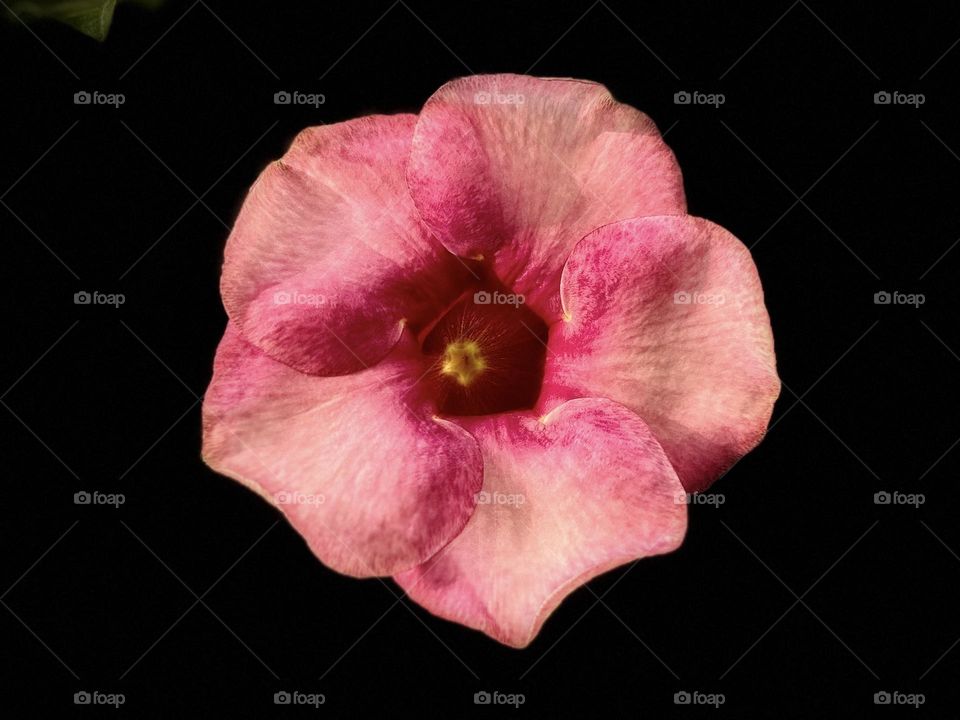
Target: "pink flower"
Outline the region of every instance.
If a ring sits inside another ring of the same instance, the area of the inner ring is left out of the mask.
[[[454,80],[432,95],[419,115],[372,116],[303,131],[283,158],[269,166],[250,190],[227,244],[221,288],[229,319],[204,404],[203,458],[217,471],[239,481],[279,507],[321,561],[338,572],[360,577],[392,575],[409,596],[435,614],[475,628],[510,646],[526,647],[561,599],[591,578],[624,563],[678,548],[686,529],[686,492],[701,491],[762,439],[779,389],[770,327],[756,270],[747,249],[725,229],[687,214],[679,167],[651,120],[591,82],[494,74]]]

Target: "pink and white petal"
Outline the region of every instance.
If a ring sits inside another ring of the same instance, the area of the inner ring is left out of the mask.
[[[329,378],[304,375],[271,358],[241,337],[231,322],[217,352],[214,375],[203,405],[203,458],[211,468],[252,488],[279,508],[321,561],[336,571],[355,576],[388,575],[413,566],[432,555],[460,531],[472,513],[482,480],[482,461],[476,440],[455,424],[434,418],[418,394],[422,365],[414,340],[407,331],[396,348],[375,367],[345,377]]]
[[[467,271],[463,263],[445,250],[420,221],[403,178],[416,118],[412,115],[365,117],[337,124],[306,129],[298,135],[283,158],[267,167],[249,192],[226,246],[221,288],[226,310],[245,338],[276,359],[305,373],[338,376],[376,364],[399,341],[404,323],[416,326],[428,321],[459,293]]]
[[[461,534],[438,554],[420,566],[394,577],[411,598],[433,613],[481,631],[507,645],[525,648],[537,634],[546,619],[567,595],[593,577],[635,559],[671,551],[681,544],[686,528],[686,507],[676,474],[644,422],[627,408],[603,399],[579,399],[568,402],[540,419],[531,413],[498,415],[458,421],[478,439],[484,458],[483,490],[475,512]]]
[[[563,262],[576,243],[588,232],[601,225],[623,218],[686,212],[682,178],[675,157],[648,116],[614,100],[605,87],[591,82],[505,74],[472,76],[455,80],[441,87],[425,104],[416,127],[408,171],[411,194],[425,222],[450,251],[463,257],[483,256],[501,279],[549,321],[559,314],[558,285]]]
[[[565,320],[551,328],[542,407],[547,408],[573,396],[606,397],[633,409],[650,426],[688,491],[701,491],[762,439],[780,390],[771,329],[758,274],[748,249],[725,229],[701,218],[672,216],[633,219],[605,226],[585,237],[569,257],[561,279]]]

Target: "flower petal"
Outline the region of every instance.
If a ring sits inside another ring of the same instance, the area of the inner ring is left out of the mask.
[[[622,406],[600,398],[569,401],[540,419],[531,414],[509,414],[459,421],[478,438],[484,457],[484,488],[475,512],[461,534],[439,553],[419,567],[403,573],[395,578],[408,595],[433,613],[477,629],[506,644],[522,648],[531,642],[548,616],[567,595],[590,578],[637,558],[667,552],[680,545],[686,528],[686,505],[677,499],[684,491],[661,449],[641,419]]]
[[[452,256],[427,232],[411,202],[403,174],[415,122],[414,115],[365,117],[333,125],[310,128],[300,133],[282,159],[268,166],[250,190],[227,243],[221,288],[228,314],[247,339],[273,357],[303,372],[322,375],[346,374],[377,363],[399,341],[403,324],[424,324],[458,293],[467,271],[463,262]]]
[[[726,230],[702,218],[672,216],[633,219],[600,228],[583,239],[569,257],[562,278],[562,298],[567,320],[552,327],[546,373],[548,379],[541,401],[545,408],[574,396],[602,396],[624,404],[643,418],[660,442],[687,490],[701,491],[762,439],[780,389],[771,330],[758,275],[747,248]]]
[[[564,260],[582,236],[602,224],[630,217],[686,212],[680,169],[649,116],[615,101],[602,85],[578,80],[548,79],[506,74],[470,76],[447,83],[427,101],[417,123],[407,176],[413,198],[425,222],[450,251],[464,257],[485,256],[501,279],[549,321],[559,314],[558,283]]]
[[[387,575],[413,566],[433,554],[459,532],[471,515],[481,482],[482,461],[476,441],[459,426],[432,417],[416,391],[423,364],[408,332],[387,358],[373,368],[340,379],[303,375],[272,359],[243,339],[231,323],[217,352],[214,375],[203,406],[203,457],[210,467],[249,486],[280,508],[323,563],[340,572],[356,576]]]

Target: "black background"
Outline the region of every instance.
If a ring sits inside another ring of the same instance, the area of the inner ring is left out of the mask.
[[[512,714],[647,717],[956,717],[960,663],[960,533],[955,520],[960,352],[955,277],[960,266],[960,130],[957,126],[960,12],[955,5],[803,2],[770,4],[586,2],[227,3],[168,2],[158,13],[122,6],[103,46],[59,25],[0,24],[3,131],[0,179],[4,293],[2,549],[0,565],[3,701],[17,715],[74,712],[73,692],[124,693],[123,714],[140,717],[219,713],[262,718],[293,713],[349,717],[375,711],[445,716]],[[593,79],[655,119],[680,160],[691,213],[713,219],[750,245],[765,287],[784,387],[768,438],[714,487],[724,505],[691,507],[689,535],[679,551],[601,576],[566,600],[527,650],[512,650],[404,601],[392,581],[346,579],[322,567],[273,508],[200,462],[199,404],[225,320],[218,293],[219,264],[228,229],[251,182],[301,128],[377,112],[412,111],[452,76],[500,71]],[[320,710],[274,706],[277,690],[324,693]],[[919,711],[874,706],[876,691],[925,694]],[[526,695],[522,709],[473,706],[480,689]],[[274,105],[276,90],[324,93],[319,109]],[[73,105],[77,90],[124,93],[121,108]],[[120,509],[74,505],[80,490],[124,493]],[[73,304],[80,290],[125,294],[119,309]],[[721,709],[673,704],[676,691],[724,694]],[[875,505],[874,492],[924,493],[922,507]],[[874,92],[923,93],[922,107],[876,105]],[[874,305],[874,292],[924,294],[922,307]],[[720,108],[673,103],[682,90],[724,94]]]

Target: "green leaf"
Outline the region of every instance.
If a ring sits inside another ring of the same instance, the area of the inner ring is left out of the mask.
[[[68,24],[83,33],[99,41],[104,41],[109,30],[117,0],[56,0],[52,2],[44,2],[40,0],[15,2],[10,10],[23,19],[29,20],[42,19],[53,19]]]
[[[101,42],[106,39],[118,0],[21,0],[12,4],[11,11],[24,21],[51,19],[67,24],[84,34]],[[138,0],[139,4],[154,7],[158,6],[162,0]]]

